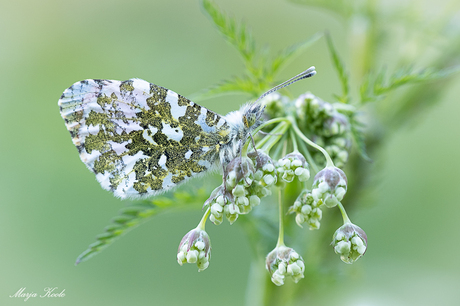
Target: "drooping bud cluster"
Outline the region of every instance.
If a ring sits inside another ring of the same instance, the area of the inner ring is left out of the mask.
[[[204,270],[209,266],[209,262],[211,254],[211,245],[209,237],[207,233],[203,230],[196,228],[187,233],[182,239],[179,246],[177,256],[177,260],[180,265],[182,265],[185,263],[196,263],[198,267],[198,271],[200,272]]]
[[[231,224],[236,221],[239,215],[248,213],[256,206],[260,204],[260,199],[271,194],[270,187],[276,183],[277,178],[275,166],[269,156],[261,151],[249,153],[247,157],[238,157],[233,160],[227,165],[226,170],[225,183],[214,190],[210,198],[206,201],[205,206],[209,205],[211,208],[210,220],[217,225],[222,223],[224,214]]]
[[[289,183],[293,181],[295,177],[298,177],[299,181],[307,181],[310,177],[310,172],[308,168],[308,164],[305,159],[303,155],[297,152],[294,152],[287,155],[278,161],[277,166],[277,170],[280,181],[285,181],[283,182]]]
[[[347,190],[347,179],[345,173],[340,169],[336,167],[327,167],[322,170],[316,174],[313,184],[312,195],[314,200],[317,201],[321,200],[323,204],[330,208],[336,206],[343,198]]]
[[[296,200],[293,205],[289,208],[288,213],[296,213],[296,222],[301,228],[303,223],[307,223],[310,230],[319,229],[320,227],[320,221],[322,217],[322,211],[318,205],[322,202],[315,201],[310,191],[306,190],[303,190]]]
[[[332,244],[334,248],[335,253],[340,255],[341,260],[347,264],[351,264],[360,258],[366,252],[367,246],[367,236],[363,230],[358,226],[354,224],[350,223],[346,223],[338,229],[334,234]]]
[[[346,114],[354,113],[355,110],[350,108],[350,105],[346,105],[347,110],[342,103],[338,104],[331,104],[322,100],[310,93],[306,93],[298,97],[295,103],[299,127],[306,132],[310,132],[309,138],[322,147],[328,152],[336,166],[343,167],[348,159],[352,138],[350,130],[351,130],[349,120]],[[311,153],[314,160],[319,164],[324,164],[324,159],[321,153],[313,149]]]
[[[254,174],[255,170],[253,161],[247,157],[237,157],[229,163],[226,170],[228,174],[226,178],[226,184],[227,192],[231,192],[233,198],[232,203],[235,205],[227,205],[230,207],[223,207],[232,215],[237,214],[246,214],[253,209],[251,208],[261,202],[257,195],[250,194],[249,189],[254,180]],[[250,197],[253,196],[253,203],[250,203]],[[229,218],[230,223],[234,223],[230,220]]]
[[[269,253],[266,258],[266,268],[269,272],[271,276],[271,280],[275,285],[280,286],[284,284],[285,278],[291,276],[293,280],[297,283],[300,279],[304,277],[305,266],[302,257],[294,250],[285,246],[279,246]]]

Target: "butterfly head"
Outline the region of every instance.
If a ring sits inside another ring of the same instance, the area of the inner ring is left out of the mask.
[[[259,103],[254,103],[252,104],[248,104],[243,113],[242,119],[244,126],[248,129],[252,127],[256,128],[258,124],[263,113],[265,106],[263,106]]]

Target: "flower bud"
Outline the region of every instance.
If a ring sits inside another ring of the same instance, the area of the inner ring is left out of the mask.
[[[291,276],[296,283],[302,278],[304,277],[304,273],[305,267],[302,257],[294,250],[285,246],[279,246],[269,253],[266,258],[266,267],[271,275],[271,279],[274,284],[278,286],[284,285],[285,276]]]
[[[225,215],[228,221],[232,224],[238,219],[238,215],[240,214],[240,210],[238,206],[235,204],[231,203],[229,204],[224,206],[224,209]]]
[[[196,228],[187,233],[182,239],[179,246],[177,256],[177,260],[180,265],[184,263],[196,263],[198,267],[198,271],[200,272],[204,270],[209,266],[209,262],[211,254],[211,246],[209,237],[207,233],[203,230]]]
[[[308,164],[305,159],[303,155],[297,152],[294,152],[287,155],[278,161],[278,166],[277,170],[281,180],[288,183],[292,182],[297,175],[300,181],[307,181],[310,177],[310,173],[308,169]]]
[[[321,200],[324,205],[331,208],[337,205],[343,198],[346,192],[347,188],[347,179],[345,173],[340,169],[336,167],[327,167],[322,170],[316,174],[313,184],[312,197],[317,201]]]
[[[360,258],[366,252],[367,246],[367,236],[363,230],[358,226],[351,223],[346,223],[338,229],[334,234],[332,244],[334,248],[335,253],[340,255],[341,260],[347,264],[351,264]]]
[[[296,222],[301,228],[303,223],[308,223],[310,230],[319,229],[320,225],[320,221],[322,217],[322,212],[319,206],[320,202],[315,200],[311,192],[307,190],[303,190],[296,200],[293,205],[289,208],[288,213],[296,213]]]
[[[285,96],[283,96],[276,92],[275,92],[266,96],[260,100],[260,103],[265,106],[265,112],[263,113],[267,114],[270,118],[284,117],[286,114],[286,106],[289,102],[289,98]]]
[[[228,164],[225,170],[226,176],[224,179],[226,180],[227,190],[230,191],[238,184],[244,185],[245,188],[251,185],[254,177],[254,168],[253,163],[251,159],[247,157],[236,157]]]

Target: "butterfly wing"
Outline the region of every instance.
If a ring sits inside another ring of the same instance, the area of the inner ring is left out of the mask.
[[[120,198],[134,198],[154,195],[170,189],[188,178],[204,172],[216,164],[220,147],[229,141],[229,125],[221,116],[165,88],[137,79],[122,81],[89,79],[76,83],[65,90],[59,101],[60,111],[82,160],[95,174],[102,187],[113,192]]]

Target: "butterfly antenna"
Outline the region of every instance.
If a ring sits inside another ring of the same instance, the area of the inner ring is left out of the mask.
[[[268,95],[280,89],[288,86],[300,80],[308,78],[314,76],[316,73],[314,65],[306,70],[297,75],[282,83],[274,87],[263,94],[253,103],[256,103],[263,98]]]

